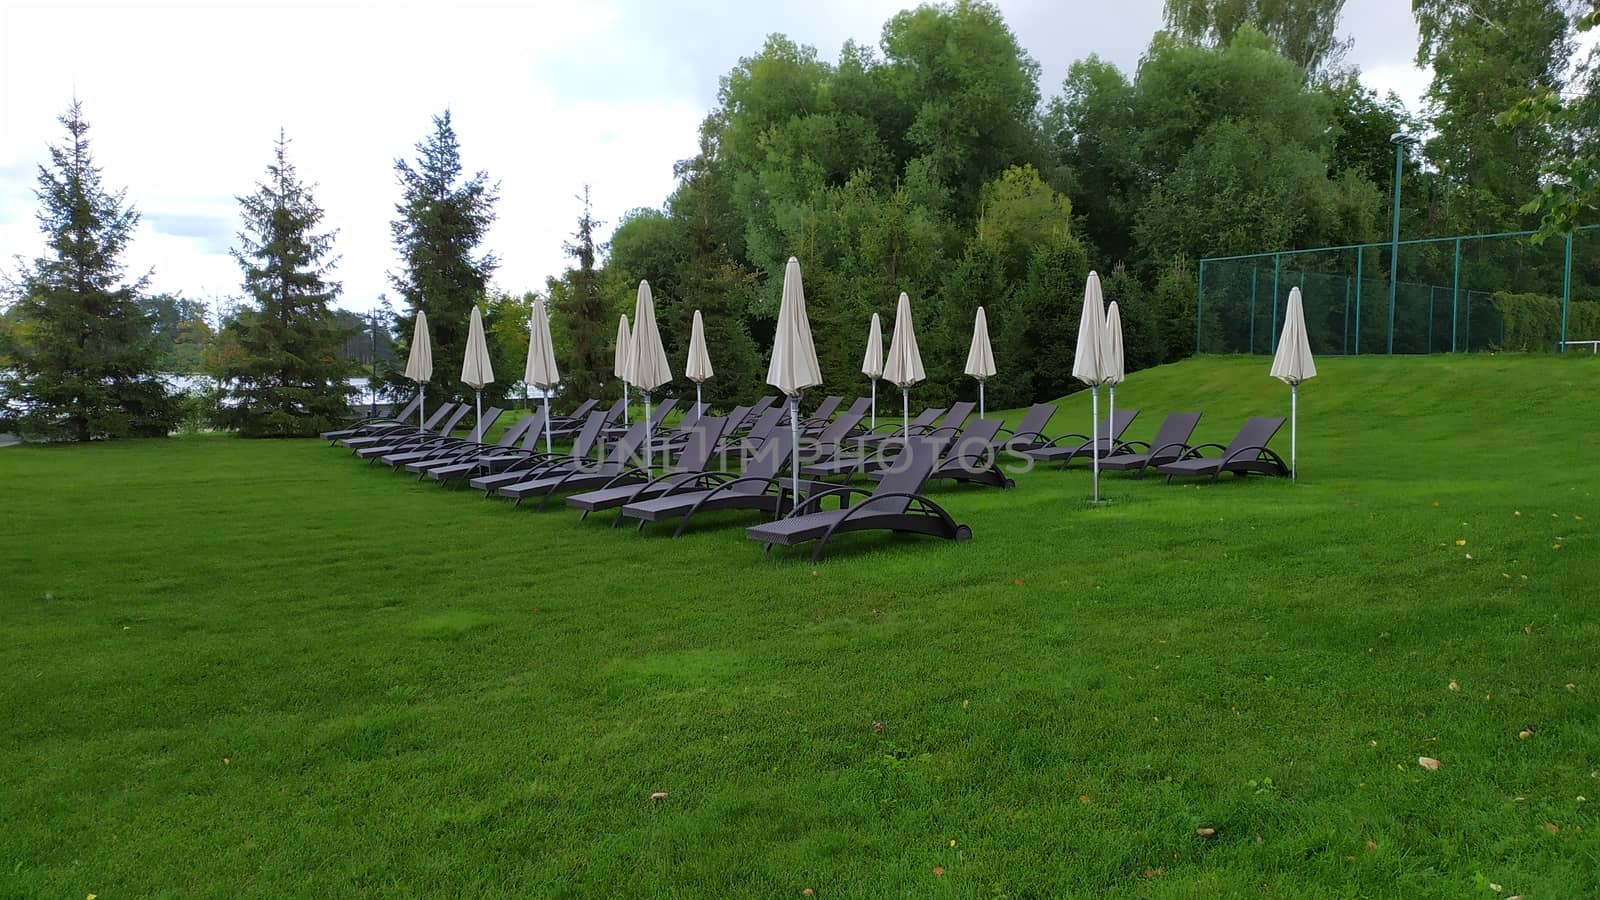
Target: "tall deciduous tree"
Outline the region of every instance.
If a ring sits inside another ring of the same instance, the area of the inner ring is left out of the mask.
[[[1167,0],[1165,13],[1168,26],[1183,36],[1220,45],[1227,45],[1243,26],[1249,25],[1269,36],[1278,52],[1309,74],[1337,67],[1353,44],[1353,39],[1339,39],[1336,29],[1346,0]]]
[[[120,192],[107,191],[92,156],[81,106],[75,99],[59,120],[68,133],[64,143],[50,147],[50,164],[39,166],[36,193],[41,205],[36,217],[47,240],[47,251],[19,274],[6,368],[0,374],[0,425],[32,438],[83,441],[102,438],[167,435],[178,419],[177,404],[155,374],[161,349],[137,300],[148,276],[127,280],[122,258],[140,216]]]
[[[343,356],[343,343],[353,330],[337,324],[331,306],[341,287],[329,278],[337,259],[332,250],[335,232],[319,230],[324,213],[287,158],[288,139],[280,132],[266,178],[252,194],[238,197],[244,225],[232,254],[243,272],[243,288],[251,305],[239,311],[226,326],[223,340],[233,349],[219,373],[226,382],[230,401],[219,410],[220,422],[247,437],[288,437],[314,435],[340,421],[347,413],[351,389],[345,380],[355,372],[353,363]]]
[[[436,365],[428,390],[431,407],[437,398],[463,395],[459,378],[472,306],[485,299],[488,282],[498,263],[492,253],[477,251],[494,219],[498,188],[482,170],[464,178],[459,144],[448,110],[433,118],[433,132],[415,147],[418,155],[415,163],[398,158],[394,168],[403,193],[390,229],[403,265],[389,276],[401,302],[395,321],[395,336],[405,358],[418,308],[426,312]],[[508,382],[503,379],[483,391],[488,398],[502,399]],[[397,371],[391,375],[397,389],[410,391],[410,386]]]

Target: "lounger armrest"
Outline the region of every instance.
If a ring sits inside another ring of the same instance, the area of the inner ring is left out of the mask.
[[[934,428],[930,428],[919,431],[917,435],[925,437],[932,437],[947,433],[953,438],[961,433],[961,427],[953,425],[945,425]]]
[[[841,519],[833,525],[834,529],[883,501],[894,499],[907,499],[917,512],[941,518],[953,529],[955,525],[953,518],[936,502],[917,492],[886,492],[884,493],[874,493],[865,500],[849,508]]]
[[[1221,452],[1226,452],[1226,446],[1216,443],[1205,443],[1187,448],[1187,451],[1179,458],[1185,460],[1199,457],[1203,455],[1200,451],[1207,449],[1215,449]]]
[[[1088,436],[1076,433],[1070,433],[1061,435],[1043,444],[1041,449],[1060,446],[1062,441],[1071,438],[1077,439],[1079,444],[1086,444],[1090,439]]]
[[[1177,456],[1180,460],[1191,448],[1187,443],[1180,441],[1172,441],[1158,446],[1150,447],[1147,444],[1147,456],[1154,460],[1162,451],[1172,449],[1177,449],[1181,452]]]
[[[706,480],[719,480],[723,483],[733,480],[734,476],[730,473],[708,470],[694,473],[677,473],[683,480],[675,483],[660,495],[664,497],[670,496],[689,489],[689,485]],[[701,489],[713,489],[720,484],[702,484]]]
[[[842,486],[811,494],[802,502],[796,505],[789,515],[794,516],[803,515],[814,507],[819,510],[821,502],[827,498],[836,496],[846,500],[852,495],[857,494],[868,496],[872,496],[872,491],[865,488],[849,486]]]
[[[1273,451],[1264,445],[1255,445],[1241,448],[1231,453],[1225,454],[1220,464],[1223,468],[1241,459],[1259,459],[1263,456],[1269,456],[1281,466],[1283,465],[1281,458]]]
[[[1120,449],[1126,451],[1131,452],[1136,448],[1142,447],[1148,452],[1151,448],[1148,442],[1134,440],[1120,443],[1115,449]]]

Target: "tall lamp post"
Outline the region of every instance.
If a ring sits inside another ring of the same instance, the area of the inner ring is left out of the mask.
[[[1397,277],[1399,265],[1398,251],[1400,222],[1400,207],[1402,184],[1402,165],[1406,147],[1417,144],[1420,139],[1402,132],[1397,132],[1390,135],[1390,140],[1396,147],[1396,156],[1393,192],[1392,232],[1389,289],[1389,305],[1387,351],[1391,356],[1394,351],[1394,335],[1397,287]]]

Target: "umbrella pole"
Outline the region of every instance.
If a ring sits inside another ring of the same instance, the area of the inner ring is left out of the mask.
[[[985,399],[985,383],[984,379],[979,379],[979,388],[980,398],[979,405],[980,419],[986,418]]]
[[[702,398],[702,382],[696,382],[696,411],[698,412],[703,405]]]
[[[651,462],[651,396],[649,391],[644,391],[644,400],[646,416],[644,421],[645,427],[645,466],[647,480],[650,476]]]
[[[909,426],[908,387],[902,387],[903,411],[903,437],[909,440]]]
[[[624,425],[629,424],[629,385],[625,380],[624,385],[624,408],[623,412],[624,418]]]
[[[481,390],[475,390],[475,406],[476,410],[475,427],[476,442],[482,444],[482,421],[481,398]]]
[[[1115,384],[1113,383],[1108,385],[1109,404],[1108,419],[1109,426],[1108,435],[1108,451],[1113,448],[1116,442],[1116,435],[1114,427],[1115,419]]]
[[[419,410],[419,431],[424,427],[426,419],[426,413],[425,409],[426,403],[425,388],[421,392]]]
[[[1291,389],[1291,481],[1297,480],[1297,407],[1298,383],[1293,383]]]
[[[552,453],[552,444],[550,420],[550,397],[547,391],[545,398],[544,407],[544,416],[545,420],[544,429],[544,434],[547,451],[547,455]]]
[[[1090,435],[1091,445],[1091,453],[1093,465],[1093,499],[1094,503],[1099,503],[1098,490],[1099,461],[1098,452],[1098,385],[1091,385],[1092,399],[1092,426]]]
[[[791,512],[799,505],[799,483],[800,461],[798,416],[799,395],[790,396],[791,414],[791,431],[793,444],[791,452],[792,463],[792,483]]]
[[[876,425],[876,384],[878,379],[874,378],[871,381],[871,423],[870,428],[875,429]]]

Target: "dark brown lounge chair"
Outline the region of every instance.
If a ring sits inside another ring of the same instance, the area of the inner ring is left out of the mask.
[[[1187,451],[1182,459],[1159,466],[1157,471],[1165,476],[1168,484],[1174,476],[1208,476],[1215,482],[1223,472],[1230,472],[1241,477],[1254,473],[1278,477],[1288,477],[1289,469],[1277,454],[1266,446],[1285,421],[1282,417],[1250,417],[1243,425],[1238,433],[1226,447],[1215,443],[1202,444]],[[1201,450],[1216,448],[1221,454],[1215,457],[1202,457]]]
[[[1201,413],[1170,413],[1165,418],[1151,442],[1129,441],[1121,444],[1122,452],[1100,460],[1101,470],[1123,471],[1137,470],[1136,478],[1142,478],[1148,468],[1179,460],[1192,449],[1188,443],[1201,417]]]
[[[391,427],[407,425],[410,418],[419,411],[423,396],[419,392],[406,406],[397,413],[383,416],[359,417],[351,421],[341,429],[321,433],[319,437],[330,441],[330,445],[342,439]]]
[[[787,465],[792,453],[793,444],[789,429],[775,429],[771,439],[763,443],[740,475],[722,472],[703,472],[700,479],[688,479],[657,497],[627,504],[619,510],[624,517],[638,519],[638,529],[642,530],[647,523],[672,519],[681,519],[673,537],[681,535],[688,526],[694,515],[702,511],[737,509],[761,510],[775,517],[787,512],[793,505],[790,499],[791,481]],[[825,485],[802,480],[801,492],[809,492]]]
[[[1103,459],[1114,455],[1118,452],[1121,436],[1139,414],[1139,409],[1117,409],[1114,419],[1103,419],[1096,431],[1097,439],[1093,446],[1086,435],[1070,434],[1060,436],[1039,447],[1021,451],[1026,456],[1040,463],[1060,461],[1063,468],[1070,466],[1074,460],[1092,461],[1092,456],[1096,453]],[[1073,444],[1062,443],[1069,440],[1076,440]]]
[[[565,502],[568,507],[583,510],[580,519],[586,519],[590,512],[619,508],[629,503],[661,495],[681,484],[700,478],[709,467],[726,426],[726,418],[703,416],[684,445],[674,469],[642,483],[620,474],[600,488],[569,496]],[[622,518],[620,514],[613,519],[612,526],[616,526]]]

